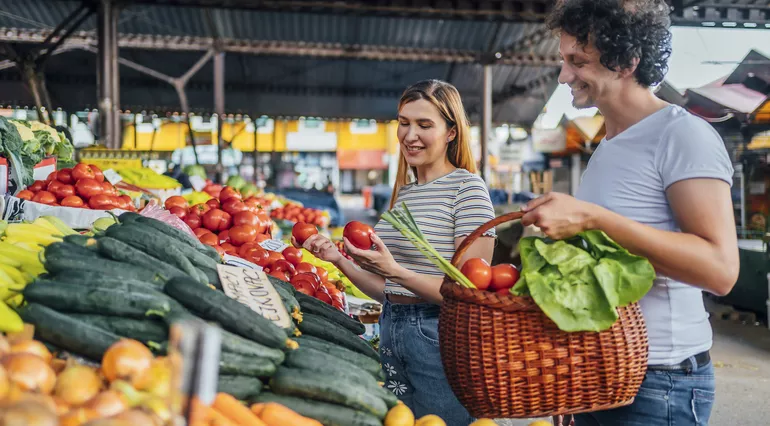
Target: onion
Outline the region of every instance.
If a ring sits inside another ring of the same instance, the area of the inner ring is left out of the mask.
[[[0,358],[9,352],[10,352],[10,345],[7,340],[4,336],[0,335]]]
[[[126,411],[112,418],[114,419],[129,422],[134,425],[152,426],[161,424],[156,418],[139,409],[131,409],[133,410]]]
[[[76,407],[82,405],[96,396],[102,388],[102,381],[94,369],[83,365],[73,365],[62,372],[58,377],[54,391],[55,395],[63,400],[68,404]]]
[[[64,415],[59,417],[59,426],[80,426],[92,420],[99,418],[98,414],[92,410],[82,407],[80,408],[73,409]]]
[[[52,368],[41,357],[27,353],[18,353],[4,356],[2,364],[6,369],[11,382],[17,384],[22,390],[50,394],[54,387],[56,382],[56,375]]]
[[[0,365],[0,401],[3,401],[9,392],[10,384],[9,378],[5,368]]]
[[[31,399],[13,404],[5,409],[2,416],[3,426],[55,426],[59,425],[56,414],[45,404]]]
[[[102,371],[107,380],[111,382],[118,379],[127,380],[133,384],[141,378],[145,371],[149,369],[153,360],[153,355],[147,347],[138,341],[130,339],[122,339],[110,347],[104,355],[102,361]]]
[[[25,340],[13,344],[10,348],[10,353],[14,354],[17,353],[27,353],[32,354],[38,356],[43,359],[46,363],[50,363],[53,357],[50,352],[44,344],[36,340]]]
[[[160,357],[152,361],[150,368],[145,371],[136,381],[136,389],[150,393],[156,396],[165,397],[169,395],[171,391],[171,377],[172,373],[170,360],[168,358]]]
[[[108,417],[116,415],[128,409],[128,404],[125,398],[118,392],[111,390],[109,390],[99,393],[84,406],[94,411],[100,415],[100,417]]]
[[[54,403],[56,407],[56,415],[61,416],[67,413],[71,409],[70,405],[66,403],[63,399],[56,396],[54,396],[53,399]]]

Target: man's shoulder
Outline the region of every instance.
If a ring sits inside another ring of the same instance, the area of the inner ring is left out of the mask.
[[[692,135],[694,131],[697,135],[709,134],[718,137],[718,133],[713,128],[710,123],[679,106],[675,105],[671,105],[660,120],[656,120],[654,124],[664,135],[669,135],[674,137],[678,137]]]

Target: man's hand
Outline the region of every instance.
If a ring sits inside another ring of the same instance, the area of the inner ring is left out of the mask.
[[[522,225],[526,226],[533,225],[539,228],[550,238],[557,240],[569,238],[574,236],[581,232],[597,228],[596,220],[597,210],[601,208],[594,204],[578,200],[571,196],[564,194],[552,192],[529,202],[521,210],[526,213],[522,219]]]

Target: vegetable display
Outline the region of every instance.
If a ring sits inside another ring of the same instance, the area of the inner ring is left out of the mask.
[[[47,156],[56,156],[59,163],[67,165],[73,161],[74,147],[64,134],[42,123],[35,121],[17,120],[0,117],[0,156],[9,159],[12,171],[12,178],[20,189],[30,185],[34,182],[33,173],[34,166],[41,162]]]

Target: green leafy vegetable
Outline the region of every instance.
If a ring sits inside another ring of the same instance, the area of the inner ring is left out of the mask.
[[[17,188],[22,188],[32,184],[34,181],[32,167],[27,167],[22,158],[23,142],[16,125],[4,117],[0,117],[0,154],[9,160],[11,173],[11,180],[15,182]]]
[[[640,300],[651,288],[655,275],[654,267],[645,259],[631,254],[600,231],[587,231],[570,240],[552,242],[545,239],[531,237],[522,239],[519,245],[522,261],[522,276],[510,292],[516,295],[530,295],[547,316],[552,319],[562,331],[601,331],[610,328],[617,319],[617,308]]]

